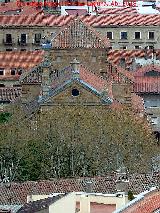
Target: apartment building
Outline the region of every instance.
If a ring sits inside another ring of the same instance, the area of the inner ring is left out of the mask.
[[[151,49],[160,49],[160,15],[142,15],[134,13],[129,13],[127,16],[127,12],[122,14],[118,13],[114,13],[114,10],[107,15],[99,16],[78,16],[83,22],[85,24],[94,27],[94,29],[104,37],[109,38],[111,45],[111,49],[125,49],[123,50],[144,49],[146,48]],[[60,27],[67,25],[76,17],[72,15],[66,16],[46,15],[42,14],[38,14],[30,16],[26,15],[10,16],[6,16],[4,15],[0,16],[0,50],[4,51],[23,50],[21,51],[30,50],[37,50],[41,49],[41,44],[46,42],[50,43],[52,39]]]

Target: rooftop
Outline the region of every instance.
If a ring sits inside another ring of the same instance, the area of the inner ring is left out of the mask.
[[[50,194],[54,192],[59,192],[57,193],[66,192],[72,192],[85,191],[86,189],[86,181],[92,181],[93,185],[93,192],[102,193],[115,193],[116,189],[115,186],[116,176],[114,173],[110,173],[103,177],[94,177],[86,178],[88,177],[76,178],[60,179],[46,180],[34,182],[35,181],[29,181],[21,183],[16,182],[18,183],[13,182],[10,189],[3,186],[0,187],[0,194],[4,196],[0,196],[0,203],[3,204],[7,204],[11,201],[12,204],[22,204],[26,203],[26,201],[27,195],[32,194]],[[159,185],[160,173],[155,173],[153,174],[139,174],[129,175],[129,189],[135,194],[139,194],[139,193],[151,188],[153,186]]]

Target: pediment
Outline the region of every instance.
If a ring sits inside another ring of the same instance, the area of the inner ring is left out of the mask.
[[[47,99],[43,101],[43,104],[49,104],[53,105],[58,104],[70,104],[68,105],[77,104],[93,104],[93,105],[105,103],[104,102],[101,95],[101,94],[97,92],[91,88],[87,87],[87,86],[80,82],[71,81],[59,88],[55,91],[55,89],[51,94],[50,92],[50,97],[46,98]],[[78,93],[73,94],[73,90],[78,91]],[[107,104],[107,102],[106,100],[105,104]],[[108,103],[109,105],[109,100]]]
[[[52,47],[55,48],[108,48],[110,45],[110,43],[108,39],[106,38],[102,38],[98,32],[96,30],[89,26],[84,24],[80,18],[79,18],[72,20],[68,25],[61,29],[59,33],[53,38],[52,43]]]

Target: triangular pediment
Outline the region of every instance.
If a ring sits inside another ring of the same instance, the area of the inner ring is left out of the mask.
[[[96,30],[89,26],[84,23],[83,22],[80,18],[75,18],[77,19],[72,20],[67,26],[63,27],[57,35],[53,38],[52,43],[52,47],[55,48],[108,48],[110,45],[110,43],[108,39],[106,38],[102,38],[101,36]]]
[[[49,96],[42,100],[41,104],[55,104],[60,103],[73,104],[80,103],[91,104],[96,104],[100,103],[107,104],[107,105],[112,103],[112,100],[108,97],[104,97],[102,93],[100,93],[93,88],[90,87],[82,81],[77,79],[78,80],[71,80],[59,87],[55,90],[51,91]],[[79,91],[79,95],[77,96],[73,96],[72,91],[74,89],[75,89]]]

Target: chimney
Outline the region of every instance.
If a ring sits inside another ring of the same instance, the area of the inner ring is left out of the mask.
[[[127,174],[126,169],[125,167],[120,167],[117,171],[116,185],[116,189],[119,194],[120,192],[120,194],[124,192],[126,194],[128,194],[128,184],[129,182]]]
[[[93,191],[93,182],[91,181],[86,181],[86,183],[85,187],[86,193],[92,193]]]
[[[76,58],[73,60],[74,61],[70,63],[72,67],[72,77],[75,78],[79,78],[79,66],[80,62],[78,62]]]

